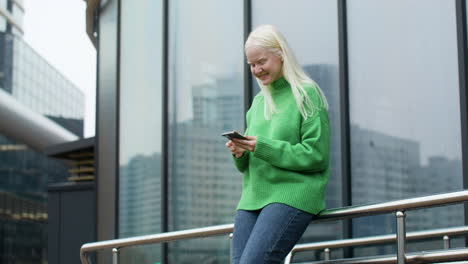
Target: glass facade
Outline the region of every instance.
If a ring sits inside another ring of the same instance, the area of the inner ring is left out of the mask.
[[[66,181],[68,176],[68,167],[62,163],[48,158],[44,155],[29,148],[21,142],[16,141],[0,134],[0,263],[47,263],[48,216],[47,211],[47,184]],[[8,28],[15,28],[10,26],[6,27],[1,26],[5,19],[0,18],[0,87],[20,103],[35,112],[45,116],[79,136],[83,136],[84,97],[83,93],[54,68],[50,65],[27,44],[23,40],[18,32],[9,32]],[[0,9],[12,12],[15,19],[21,22],[22,10],[12,1],[2,1],[0,3]]]
[[[149,234],[161,233],[161,178],[162,110],[162,21],[162,1],[146,0],[144,1],[122,1],[121,25],[120,70],[120,111],[119,188],[119,237],[126,237]],[[159,246],[123,249],[122,258],[122,263],[155,263],[161,260]]]
[[[12,140],[0,134],[0,246],[0,263],[44,263],[47,259],[47,224],[48,220],[47,209],[47,184],[66,180],[68,169],[64,164],[48,158],[41,154],[30,149],[21,143]]]
[[[280,0],[225,1],[208,0],[200,2],[187,0],[155,1],[146,0],[142,2],[120,1],[120,30],[119,115],[119,160],[118,237],[124,237],[232,223],[241,188],[241,175],[235,168],[221,133],[235,129],[244,132],[244,93],[258,93],[255,81],[245,87],[244,58],[243,49],[245,23],[251,22],[253,28],[261,24],[274,24],[284,34],[304,69],[320,86],[328,99],[331,130],[331,176],[327,191],[327,208],[374,203],[459,190],[463,188],[463,164],[461,127],[460,96],[459,73],[459,62],[455,0],[376,1],[368,0],[331,1],[325,0],[298,0],[286,5]],[[228,263],[229,241],[226,236],[169,243],[167,252],[156,245],[125,249],[123,256],[129,262],[159,262],[167,257],[169,263]],[[393,214],[352,219],[350,231],[348,225],[338,222],[312,224],[300,242],[320,241],[395,233],[395,220]],[[464,225],[464,209],[462,204],[431,209],[407,212],[407,230],[412,231]],[[354,256],[395,253],[394,246],[354,248]],[[409,242],[409,250],[427,250],[440,248],[441,241]],[[323,252],[299,253],[294,261],[323,260]],[[332,258],[344,256],[343,250],[332,250]],[[461,245],[464,241],[454,239],[453,247]],[[160,224],[168,220],[167,230]],[[339,16],[346,12],[346,19]]]
[[[14,41],[13,62],[13,80],[12,85],[14,88],[12,92],[13,97],[26,105],[33,111],[47,116],[60,117],[71,119],[82,120],[84,115],[84,94],[70,81],[38,54],[25,42],[19,37],[14,36]]]
[[[0,47],[0,88],[9,93],[12,93],[13,73],[12,75],[13,67],[13,40],[14,38],[10,33],[0,32],[0,43],[2,44]]]
[[[240,194],[241,183],[240,176],[232,165],[232,158],[225,148],[225,141],[221,134],[232,129],[244,130],[243,92],[243,58],[242,1],[219,1],[215,0],[205,1],[202,6],[198,1],[170,1],[169,10],[169,119],[169,230],[178,230],[213,225],[231,223]],[[169,256],[171,263],[228,263],[228,238],[210,238],[170,244]]]
[[[349,72],[350,104],[352,185],[352,203],[356,205],[461,190],[462,186],[462,168],[460,110],[455,2],[442,0],[399,1],[348,1]],[[462,205],[408,212],[407,229],[411,231],[462,225],[464,221]],[[390,215],[356,219],[353,223],[353,235],[357,237],[395,232],[394,216]],[[375,253],[388,253],[394,250],[378,248]],[[372,250],[367,249],[361,253],[369,254]]]
[[[342,206],[341,185],[341,175],[340,104],[338,54],[338,32],[337,1],[319,0],[312,1],[308,0],[295,1],[293,5],[285,6],[283,0],[253,0],[252,5],[252,22],[253,28],[263,24],[273,24],[283,33],[302,67],[311,78],[318,83],[325,95],[330,105],[329,114],[331,133],[331,166],[330,179],[327,188],[326,199],[327,207],[332,208]],[[342,229],[341,223],[335,222],[319,224],[313,224],[309,226],[301,241],[321,241],[342,238],[342,232],[335,232]],[[295,261],[300,261],[301,254],[297,254]],[[257,81],[253,77],[254,87],[258,87]],[[313,254],[302,257],[311,260]],[[310,16],[310,10],[314,10],[314,16]],[[283,10],[280,15],[274,10]],[[296,14],[291,16],[288,14]]]

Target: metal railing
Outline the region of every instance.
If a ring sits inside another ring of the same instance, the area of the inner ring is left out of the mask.
[[[406,255],[405,259],[406,263],[410,264],[433,263],[441,263],[446,262],[462,264],[467,264],[468,248],[463,248],[461,249],[455,249],[440,251],[432,251],[411,253]],[[397,256],[379,256],[377,257],[364,257],[348,259],[333,260],[325,261],[320,261],[312,262],[309,264],[393,264],[398,263]],[[457,262],[462,261],[464,262]]]
[[[397,246],[397,264],[403,264],[406,260],[406,244],[405,211],[453,204],[468,201],[468,190],[427,196],[374,204],[333,209],[322,212],[317,219],[312,222],[334,221],[351,218],[389,213],[394,212],[397,220],[397,232],[396,236]],[[233,224],[222,225],[186,230],[150,235],[119,239],[89,243],[84,244],[81,248],[80,253],[80,257],[82,264],[89,264],[87,254],[94,251],[106,249],[112,249],[113,255],[113,263],[117,264],[118,260],[119,249],[124,247],[173,241],[227,234],[233,232]]]
[[[84,244],[81,248],[80,252],[80,256],[82,264],[89,264],[85,253],[99,250],[112,248],[113,258],[114,259],[113,263],[116,264],[119,262],[115,259],[118,259],[119,249],[124,247],[159,243],[182,240],[205,237],[228,234],[232,232],[234,225],[232,224],[225,224],[227,225],[222,225],[191,229],[157,234],[110,240]]]
[[[311,243],[296,245],[291,251],[286,258],[284,264],[290,264],[295,253],[314,250],[324,250],[324,257],[326,261],[330,260],[331,248],[340,248],[354,246],[370,245],[391,243],[396,241],[396,234],[388,234],[390,235],[385,235],[347,239],[328,241]],[[468,226],[462,226],[458,227],[431,230],[427,231],[420,231],[407,233],[406,240],[419,240],[437,237],[441,237],[444,249],[450,249],[450,236],[456,236],[468,233]]]

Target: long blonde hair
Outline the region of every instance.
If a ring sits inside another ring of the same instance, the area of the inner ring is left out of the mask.
[[[246,50],[251,46],[261,47],[281,58],[283,62],[282,71],[283,76],[289,83],[296,102],[296,104],[303,118],[306,119],[314,114],[317,109],[323,108],[328,109],[328,103],[318,84],[309,77],[307,75],[299,64],[283,35],[272,25],[263,25],[258,27],[250,33],[245,43],[244,49]],[[264,113],[265,119],[269,120],[273,114],[277,112],[276,107],[272,98],[270,87],[262,84],[260,80],[256,79],[262,90],[265,102],[264,107]],[[304,88],[305,84],[310,84],[318,95],[321,106],[314,105]]]

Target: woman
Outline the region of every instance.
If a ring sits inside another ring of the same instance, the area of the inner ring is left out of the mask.
[[[325,208],[324,194],[329,175],[329,124],[327,111],[328,105],[324,95],[316,83],[307,76],[299,65],[284,38],[274,26],[264,25],[251,32],[245,44],[245,51],[248,63],[261,88],[261,92],[255,97],[246,117],[247,124],[246,135],[247,140],[232,139],[225,144],[233,155],[236,167],[243,175],[242,195],[236,212],[233,242],[232,263],[241,264],[280,263],[298,241],[313,218]]]

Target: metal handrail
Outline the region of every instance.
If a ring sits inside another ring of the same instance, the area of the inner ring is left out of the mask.
[[[379,214],[390,213],[398,211],[405,211],[438,206],[460,203],[468,200],[468,190],[461,191],[453,192],[420,197],[412,198],[380,203],[358,206],[354,206],[332,209],[322,212],[317,220],[313,222],[319,222],[333,220],[337,220],[360,217]]]
[[[468,201],[468,190],[433,195],[374,204],[333,209],[322,212],[313,222],[333,221],[344,219],[395,212],[399,213],[410,210],[453,204]],[[80,253],[80,258],[83,264],[89,264],[86,255],[89,252],[105,249],[118,248],[130,246],[157,243],[194,238],[228,234],[233,231],[233,224],[213,226],[208,227],[186,230],[158,234],[111,240],[89,243],[84,244],[81,248]],[[404,224],[404,214],[402,218]]]
[[[457,263],[461,264],[466,262],[468,254],[468,248],[461,248],[459,249],[455,249],[439,251],[427,251],[410,253],[406,255],[405,260],[408,264],[412,263],[416,264],[425,263],[442,263],[444,262]],[[364,257],[349,259],[344,259],[323,261],[311,262],[309,264],[394,264],[398,262],[397,257],[393,255],[394,256],[384,256]],[[465,261],[463,262],[456,262],[458,261]]]
[[[86,252],[97,251],[97,250],[113,248],[122,248],[128,246],[132,246],[168,242],[178,240],[197,238],[205,237],[228,234],[233,231],[234,224],[225,224],[227,225],[222,225],[191,229],[157,234],[133,237],[96,242],[84,244],[81,248],[80,252],[80,256],[82,264],[89,264],[85,255]]]
[[[348,239],[335,240],[329,241],[300,244],[295,246],[288,255],[284,263],[287,264],[291,263],[293,255],[298,252],[323,249],[340,248],[354,246],[360,246],[373,244],[383,244],[397,241],[396,240],[396,234],[387,234],[389,235],[384,235],[368,237],[364,237]],[[430,238],[439,237],[443,237],[444,244],[449,238],[449,236],[455,236],[464,234],[468,233],[468,226],[462,226],[460,227],[446,228],[423,231],[409,232],[406,236],[406,240],[420,240]],[[449,248],[448,243],[444,246],[446,250]],[[329,255],[329,251],[327,251]]]

